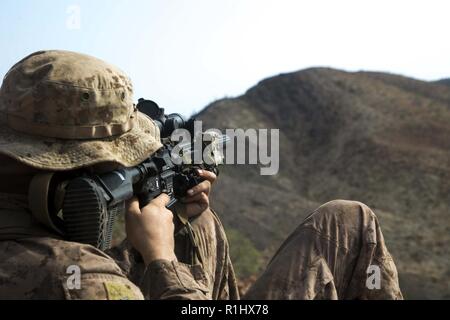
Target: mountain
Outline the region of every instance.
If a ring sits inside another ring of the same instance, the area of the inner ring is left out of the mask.
[[[280,171],[275,176],[261,176],[257,165],[225,165],[213,191],[212,205],[219,213],[226,227],[233,235],[230,241],[232,250],[245,241],[250,243],[258,253],[254,257],[253,264],[262,266],[286,237],[309,213],[321,204],[334,199],[351,199],[367,203],[378,216],[389,248],[397,264],[402,289],[406,298],[449,298],[450,257],[450,92],[449,81],[425,82],[397,75],[372,72],[358,72],[352,73],[326,68],[313,68],[280,75],[263,80],[240,97],[223,99],[212,103],[196,116],[204,121],[204,127],[222,128],[280,128]],[[239,262],[252,264],[251,258],[241,256]]]
[[[449,85],[450,87],[450,78],[446,78],[444,79],[440,79],[442,80],[435,81],[435,83],[440,84]]]

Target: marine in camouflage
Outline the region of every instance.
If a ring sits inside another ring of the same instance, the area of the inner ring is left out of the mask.
[[[238,299],[239,295],[225,231],[216,213],[210,209],[188,222],[175,219],[175,245],[176,261],[157,260],[145,266],[138,252],[131,247],[127,240],[104,252],[90,245],[67,241],[37,222],[28,203],[27,189],[13,182],[25,181],[36,171],[68,170],[111,162],[126,166],[136,165],[161,147],[158,130],[152,121],[135,110],[132,98],[132,84],[128,77],[116,68],[96,58],[68,51],[42,51],[30,55],[13,66],[4,79],[0,92],[0,155],[5,164],[0,170],[0,299]],[[267,268],[243,298],[249,299],[402,299],[396,267],[386,247],[377,218],[370,208],[359,202],[338,200],[324,204],[307,217],[287,239],[272,259]],[[380,272],[380,288],[371,288],[367,284],[369,266],[376,266]],[[79,268],[79,285],[73,286],[72,266]]]

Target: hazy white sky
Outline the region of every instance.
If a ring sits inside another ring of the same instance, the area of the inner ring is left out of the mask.
[[[31,52],[43,49],[63,49],[83,52],[99,57],[120,67],[133,79],[137,98],[143,96],[153,99],[167,110],[189,114],[222,97],[239,95],[262,79],[279,73],[294,71],[313,66],[328,66],[348,70],[364,70],[387,71],[428,80],[450,77],[450,1],[428,0],[424,1],[382,0],[375,1],[337,0],[292,1],[288,0],[128,0],[73,0],[69,1],[43,0],[1,0],[0,8],[0,76],[4,75],[11,65]],[[73,12],[71,5],[80,9],[80,27],[73,29]]]

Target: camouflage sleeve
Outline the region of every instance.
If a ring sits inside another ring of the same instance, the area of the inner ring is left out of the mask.
[[[121,244],[108,250],[107,254],[112,257],[132,282],[141,289],[145,299],[211,299],[207,284],[208,282],[204,271],[200,265],[189,265],[178,261],[156,260],[146,267],[140,255],[130,244],[126,238]]]
[[[229,245],[222,225],[216,213],[211,209],[187,223],[185,223],[175,235],[176,251],[178,261],[157,260],[151,263],[146,269],[140,286],[146,299],[169,299],[218,300],[239,299],[235,276],[229,253]],[[197,254],[189,255],[192,244],[198,250]],[[192,237],[188,236],[189,230],[193,232]]]
[[[151,263],[146,269],[140,286],[145,298],[150,299],[197,300],[210,300],[209,290],[207,285],[208,281],[202,268],[198,265],[188,265],[177,261],[157,260]]]
[[[201,260],[192,261],[191,253],[192,245],[192,240],[188,235],[187,229],[177,221],[175,238],[177,261],[157,260],[146,267],[140,255],[126,239],[117,246],[107,251],[108,255],[112,257],[132,282],[141,289],[145,299],[230,299],[239,299],[235,276],[229,253],[229,245],[222,224],[214,211],[209,210],[190,222]]]
[[[114,274],[100,273],[89,273],[85,274],[82,274],[79,284],[74,283],[69,280],[63,281],[63,288],[66,300],[140,300],[144,299],[143,295],[140,289],[125,277]]]
[[[212,209],[210,209],[216,225],[217,230],[216,235],[220,240],[217,245],[217,252],[221,257],[220,261],[223,262],[219,268],[221,270],[220,275],[220,280],[216,296],[214,299],[225,300],[239,300],[240,298],[236,277],[233,265],[231,259],[230,255],[229,244],[224,228],[221,222],[217,213]]]

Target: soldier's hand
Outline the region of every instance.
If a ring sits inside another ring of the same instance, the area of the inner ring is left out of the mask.
[[[138,199],[134,198],[127,202],[126,219],[126,228],[127,236],[132,246],[139,251],[143,258],[146,265],[150,264],[152,261],[162,259],[171,261],[176,260],[174,249],[174,232],[173,213],[165,207],[170,201],[169,195],[161,194],[144,207],[140,209]]]
[[[217,176],[212,172],[205,170],[197,170],[199,176],[205,180],[191,189],[187,191],[187,196],[182,199],[184,215],[188,217],[192,217],[200,214],[209,208],[209,196],[211,191],[211,187],[217,178]]]

